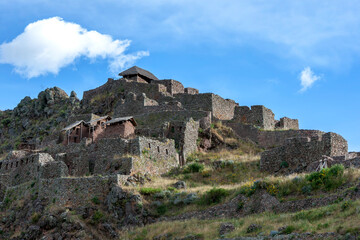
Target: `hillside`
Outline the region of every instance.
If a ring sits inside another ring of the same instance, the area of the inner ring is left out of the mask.
[[[285,117],[276,120],[274,112],[263,106],[241,106],[234,101],[212,93],[201,93],[196,89],[183,86],[180,82],[170,79],[160,80],[153,74],[136,66],[120,73],[121,79],[109,79],[103,86],[84,92],[82,101],[78,99],[75,92],[68,95],[58,87],[47,89],[39,94],[37,99],[25,97],[15,109],[0,112],[0,208],[0,239],[139,239],[163,240],[228,239],[357,239],[360,235],[360,180],[360,153],[348,152],[347,142],[340,134],[300,129],[298,120]]]

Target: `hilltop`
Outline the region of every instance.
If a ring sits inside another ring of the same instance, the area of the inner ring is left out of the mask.
[[[109,78],[102,86],[84,92],[82,101],[78,99],[75,92],[68,94],[58,87],[50,88],[40,92],[36,100],[26,96],[14,109],[0,112],[0,195],[1,209],[0,236],[5,239],[214,239],[222,238],[243,239],[247,237],[286,239],[353,238],[358,237],[360,229],[355,226],[359,219],[360,193],[359,175],[360,153],[348,152],[348,142],[338,133],[299,129],[299,121],[285,116],[277,120],[271,110],[262,105],[244,106],[213,93],[202,93],[197,89],[183,86],[181,82],[171,79],[159,79],[151,72],[135,66],[120,73],[120,79]]]

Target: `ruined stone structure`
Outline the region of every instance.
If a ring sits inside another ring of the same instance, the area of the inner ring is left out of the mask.
[[[272,148],[280,146],[284,144],[288,138],[303,137],[309,137],[318,136],[323,134],[323,132],[316,130],[283,130],[277,131],[280,129],[270,130],[263,130],[253,125],[247,124],[243,124],[235,121],[224,121],[225,124],[233,129],[238,135],[240,137],[244,139],[248,139],[257,144],[261,147],[266,148]]]
[[[161,174],[173,167],[178,166],[179,162],[174,140],[167,139],[159,140],[143,137],[138,137],[133,139],[113,138],[103,138],[92,144],[88,144],[85,139],[80,144],[60,145],[51,152],[54,158],[65,163],[69,170],[70,176],[77,176],[77,177],[96,174],[106,175],[117,174],[124,174],[128,175],[132,173],[139,172],[153,174]],[[149,166],[144,166],[142,162],[147,162]],[[162,166],[154,166],[162,162]]]
[[[326,133],[324,134],[312,137],[307,137],[289,138],[284,145],[276,148],[265,151],[261,154],[260,168],[265,171],[276,172],[284,168],[288,168],[295,172],[300,172],[305,170],[307,166],[314,162],[317,162],[325,156],[333,157],[344,156],[348,154],[348,145],[346,140],[338,134],[332,133]]]
[[[256,126],[264,130],[271,130],[278,129],[291,130],[289,129],[295,130],[299,129],[298,120],[296,119],[292,119],[285,117],[282,118],[278,121],[274,119],[275,115],[271,110],[261,105],[255,105],[250,108],[246,106],[235,106],[235,113],[234,120],[242,123],[251,125]]]
[[[25,97],[14,111],[14,117],[26,116],[27,120],[34,116],[51,116],[55,113],[51,106],[69,104],[71,108],[68,115],[61,115],[55,119],[63,129],[57,145],[55,141],[44,154],[23,145],[29,151],[20,151],[12,153],[4,160],[0,162],[0,200],[9,193],[8,189],[23,188],[35,182],[39,185],[39,197],[55,197],[58,204],[77,203],[88,200],[89,195],[104,198],[110,191],[109,186],[124,184],[129,176],[139,173],[157,175],[168,172],[171,168],[186,164],[186,159],[194,152],[198,150],[198,143],[205,139],[211,147],[211,136],[200,135],[203,139],[199,138],[199,132],[211,133],[212,122],[219,121],[233,129],[237,138],[249,140],[266,149],[261,156],[261,170],[275,172],[285,169],[295,172],[306,171],[313,162],[325,155],[333,158],[335,162],[351,165],[359,162],[360,155],[356,153],[347,154],[347,143],[340,135],[313,130],[300,130],[298,120],[285,117],[276,120],[273,111],[261,105],[242,106],[230,99],[225,99],[213,93],[201,93],[196,89],[183,86],[181,82],[171,79],[160,80],[150,72],[135,66],[120,73],[121,78],[116,80],[111,78],[103,85],[95,89],[85,91],[81,103],[73,91],[69,98],[64,91],[58,88],[48,89],[40,94],[37,100]],[[23,121],[20,130],[29,128],[29,120]],[[0,129],[0,139],[4,134],[4,129]],[[74,185],[79,193],[74,195]],[[33,141],[34,146],[39,146],[37,142]]]
[[[6,186],[14,186],[30,181],[35,181],[41,178],[53,178],[67,176],[68,172],[67,167],[64,162],[58,162],[53,159],[50,154],[44,153],[38,153],[34,154],[21,155],[17,158],[11,159],[7,159],[1,162],[0,163],[0,175],[2,184]]]
[[[168,138],[175,139],[175,143],[177,147],[179,150],[179,160],[181,165],[184,165],[186,161],[186,158],[191,154],[197,151],[197,143],[199,127],[200,125],[198,121],[194,121],[191,117],[189,120],[184,122],[182,121],[175,121],[170,123],[167,136]]]

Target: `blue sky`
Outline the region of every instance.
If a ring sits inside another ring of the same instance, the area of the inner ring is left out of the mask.
[[[80,98],[83,91],[99,86],[122,69],[135,64],[152,72],[159,78],[171,78],[181,81],[184,85],[197,88],[202,92],[214,92],[226,98],[234,99],[241,105],[264,105],[273,110],[277,118],[285,116],[299,119],[301,128],[337,132],[349,140],[349,150],[360,151],[360,115],[358,98],[360,86],[360,44],[360,3],[356,1],[320,1],[299,0],[287,1],[274,0],[174,1],[147,0],[135,1],[112,0],[92,1],[14,0],[10,1],[0,0],[0,110],[11,109],[25,96],[37,97],[38,93],[48,87],[58,86],[68,92],[75,90]]]

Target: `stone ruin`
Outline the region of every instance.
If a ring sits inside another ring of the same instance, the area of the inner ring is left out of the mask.
[[[317,163],[325,156],[334,157],[334,158],[348,155],[348,145],[346,140],[341,136],[337,134],[329,132],[330,133],[320,133],[316,136],[312,137],[305,137],[291,138],[287,139],[285,144],[282,146],[264,151],[261,155],[260,169],[265,171],[272,172],[277,172],[283,170],[291,172],[299,172],[315,170],[316,169],[309,169],[309,166],[317,166]]]
[[[186,164],[186,159],[194,152],[198,150],[199,132],[208,132],[215,121],[219,121],[232,128],[239,138],[253,142],[265,149],[261,157],[260,166],[263,171],[276,172],[297,172],[308,171],[314,163],[324,156],[332,157],[334,161],[350,165],[359,165],[360,153],[348,153],[346,140],[336,133],[326,133],[315,130],[300,130],[298,120],[285,117],[276,120],[273,111],[261,105],[241,106],[233,100],[223,98],[213,93],[201,93],[196,89],[184,86],[178,81],[171,79],[160,80],[150,72],[135,66],[119,74],[122,78],[116,80],[109,78],[105,84],[95,89],[85,91],[81,102],[76,98],[76,94],[72,93],[70,99],[78,108],[63,124],[64,128],[61,132],[58,143],[50,147],[45,154],[24,145],[27,150],[11,154],[5,160],[0,162],[0,199],[6,196],[8,188],[23,187],[26,182],[39,181],[39,196],[55,197],[61,205],[70,201],[80,203],[88,198],[89,194],[105,196],[109,191],[109,184],[121,185],[128,184],[128,179],[138,173],[154,175],[162,174],[177,166]],[[64,95],[58,88],[40,96],[43,100],[34,102],[51,102]],[[74,196],[72,189],[74,185],[83,192],[82,196]]]

